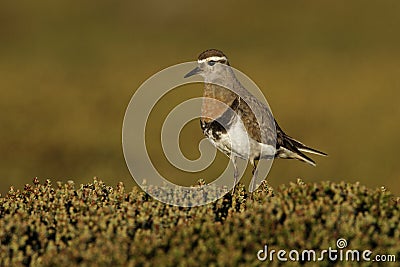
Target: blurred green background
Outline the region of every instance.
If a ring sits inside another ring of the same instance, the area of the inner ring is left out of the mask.
[[[121,143],[121,131],[124,112],[134,92],[145,80],[158,71],[173,64],[195,60],[200,52],[209,48],[219,48],[227,54],[232,65],[250,76],[263,91],[279,123],[287,133],[309,145],[330,153],[328,158],[314,157],[319,165],[314,168],[296,161],[276,160],[268,177],[272,187],[301,177],[306,181],[334,180],[359,181],[371,187],[384,185],[395,194],[400,194],[400,171],[398,167],[400,100],[400,1],[252,1],[247,3],[235,1],[59,1],[1,1],[0,6],[0,193],[6,193],[11,185],[21,187],[36,177],[62,181],[73,180],[77,183],[89,183],[95,175],[112,185],[121,180],[128,186],[134,184],[124,161]],[[164,113],[152,113],[150,130],[154,130],[153,142],[149,146],[152,158],[158,161],[160,172],[183,184],[194,184],[198,178],[211,179],[223,169],[227,159],[219,153],[217,160],[206,172],[198,174],[185,174],[175,170],[167,163],[162,154],[158,135]],[[198,121],[186,125],[181,136],[184,154],[191,158],[198,156],[197,142],[202,136]],[[168,94],[158,106],[159,110],[167,112],[174,104],[194,96],[202,96],[202,86],[179,87],[177,92]]]

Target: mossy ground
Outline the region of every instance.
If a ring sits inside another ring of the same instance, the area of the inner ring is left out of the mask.
[[[400,200],[383,188],[372,190],[358,184],[324,182],[312,184],[305,183],[300,180],[273,190],[265,183],[253,194],[246,193],[243,186],[239,185],[233,196],[229,194],[215,202],[201,207],[187,208],[166,205],[153,199],[136,187],[128,191],[121,182],[115,187],[105,185],[101,180],[95,179],[92,184],[75,186],[73,182],[52,184],[48,179],[42,184],[35,178],[33,184],[27,185],[22,191],[11,188],[6,196],[0,198],[0,266],[7,266],[166,266],[250,266],[265,265],[272,262],[262,262],[257,259],[257,252],[267,245],[271,249],[301,250],[312,249],[319,251],[329,247],[336,248],[336,239],[343,238],[347,240],[349,249],[371,250],[374,254],[393,254],[400,260]],[[334,264],[326,260],[317,264],[328,265]],[[276,257],[272,264],[278,264]],[[372,262],[364,262],[367,266]]]

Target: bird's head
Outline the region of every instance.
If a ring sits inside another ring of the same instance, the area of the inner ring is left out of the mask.
[[[222,51],[215,49],[210,49],[201,53],[198,58],[198,66],[184,76],[186,78],[197,74],[203,76],[207,80],[211,81],[219,78],[225,74],[229,65],[228,59]]]

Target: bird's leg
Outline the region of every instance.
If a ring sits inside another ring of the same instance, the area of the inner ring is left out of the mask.
[[[257,163],[255,159],[252,159],[250,160],[253,167],[252,172],[252,179],[250,185],[250,190],[253,191],[254,191],[255,187],[255,184],[257,176],[258,176]]]
[[[237,166],[237,157],[233,155],[232,154],[231,159],[233,164],[234,170],[234,185],[232,191],[232,195],[233,195],[237,182],[238,182],[239,174]]]

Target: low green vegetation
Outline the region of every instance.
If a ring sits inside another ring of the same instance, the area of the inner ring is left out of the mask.
[[[393,255],[400,261],[400,200],[392,195],[384,188],[372,190],[358,184],[324,182],[311,184],[298,181],[273,190],[265,183],[253,195],[245,192],[243,185],[239,185],[234,195],[228,194],[218,201],[201,207],[187,208],[166,205],[153,199],[137,187],[127,190],[121,182],[112,188],[96,178],[91,184],[77,186],[72,182],[52,184],[50,180],[41,183],[35,178],[32,184],[26,185],[23,190],[10,189],[6,195],[0,198],[0,266],[196,266],[253,266],[271,264],[268,260],[263,262],[257,259],[257,252],[267,245],[269,250],[296,250],[314,249],[319,252],[330,247],[335,250],[337,239],[344,238],[347,242],[347,249],[372,251],[371,260],[376,254]],[[331,265],[327,258],[318,265]],[[272,264],[279,264],[275,254]],[[359,263],[347,261],[344,265]],[[368,266],[372,262],[362,262]],[[295,266],[299,263],[289,262]]]

